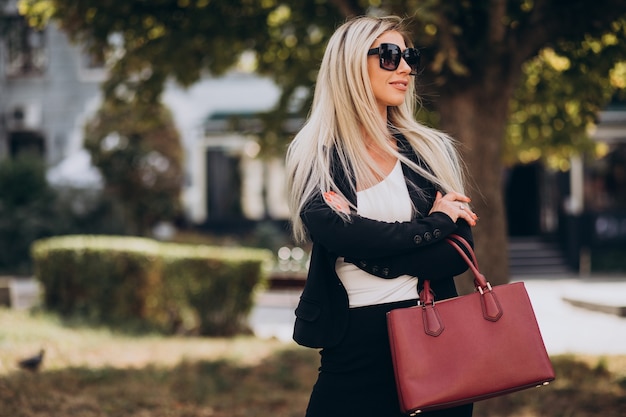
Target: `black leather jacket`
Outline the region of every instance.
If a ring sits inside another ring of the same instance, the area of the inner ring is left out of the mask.
[[[431,286],[437,300],[453,297],[457,295],[453,277],[462,273],[467,269],[467,265],[455,250],[443,239],[452,233],[460,235],[473,245],[470,226],[461,219],[455,224],[450,217],[440,211],[427,216],[435,199],[436,189],[431,183],[402,164],[403,172],[409,186],[409,194],[418,212],[410,222],[384,222],[368,219],[352,213],[350,221],[346,222],[325,203],[321,194],[312,199],[302,211],[301,216],[313,242],[309,271],[305,286],[295,313],[296,317],[293,338],[300,345],[316,348],[332,347],[341,341],[348,323],[348,312],[349,306],[347,293],[335,271],[336,258],[342,256],[362,269],[383,279],[391,279],[405,274],[431,280]],[[421,163],[406,140],[401,136],[396,136],[400,151],[417,163]],[[335,178],[336,182],[348,199],[355,203],[357,198],[347,185],[347,178]],[[409,184],[415,184],[422,192],[416,190]]]

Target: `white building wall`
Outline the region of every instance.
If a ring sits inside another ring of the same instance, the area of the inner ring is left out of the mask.
[[[12,129],[11,116],[15,109],[21,109],[25,111],[24,125],[19,127],[41,133],[45,140],[46,160],[50,165],[55,165],[68,155],[70,138],[80,127],[75,125],[77,120],[83,120],[98,107],[87,105],[99,96],[99,84],[104,78],[104,70],[87,71],[81,68],[81,60],[83,55],[78,47],[69,44],[65,35],[58,30],[55,26],[51,25],[45,29],[47,57],[47,66],[44,75],[29,75],[17,77],[7,77],[3,74],[2,108],[4,112],[8,129]]]
[[[208,148],[228,148],[242,157],[242,208],[246,217],[252,220],[263,219],[265,210],[262,198],[262,184],[267,177],[262,173],[267,169],[262,161],[256,159],[256,153],[252,157],[246,147],[256,139],[252,136],[244,136],[227,132],[217,135],[206,136],[203,129],[205,120],[215,112],[250,113],[266,111],[274,106],[280,94],[278,87],[269,79],[259,77],[253,74],[234,72],[218,78],[205,78],[184,90],[172,82],[167,87],[163,96],[163,101],[171,110],[185,148],[186,158],[186,174],[189,179],[182,197],[189,218],[196,223],[203,223],[208,218],[207,207],[206,182],[207,169],[204,154]],[[277,219],[284,219],[288,217],[281,215],[274,217],[274,212],[281,213],[271,209],[272,204],[287,206],[284,196],[272,196],[283,201],[269,204],[270,216]],[[283,189],[284,177],[273,177],[268,180],[281,182],[267,187],[270,189]]]

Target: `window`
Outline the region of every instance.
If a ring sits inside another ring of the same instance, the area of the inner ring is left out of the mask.
[[[4,35],[6,51],[6,61],[5,73],[7,77],[14,77],[36,75],[43,74],[46,68],[47,60],[45,52],[45,32],[30,27],[22,17],[18,16],[7,16],[3,18],[5,22]]]
[[[9,150],[11,157],[16,158],[20,156],[27,155],[35,156],[43,158],[45,157],[45,139],[39,133],[27,131],[21,132],[12,132],[9,136]]]

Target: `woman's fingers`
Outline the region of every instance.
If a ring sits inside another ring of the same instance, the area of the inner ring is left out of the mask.
[[[469,225],[475,226],[478,219],[478,217],[467,204],[472,201],[470,198],[462,194],[455,192],[449,192],[444,196],[438,190],[430,213],[437,211],[443,212],[449,216],[455,222],[460,218],[468,222]]]
[[[455,192],[449,192],[442,198],[447,199],[453,201],[458,201],[467,203],[472,202],[470,198],[462,194]]]
[[[462,213],[458,217],[462,218],[467,221],[470,225],[475,226],[478,219],[478,216],[466,205],[462,203],[459,204],[459,209]]]
[[[333,191],[328,191],[323,193],[323,196],[327,204],[335,208],[336,210],[345,214],[350,214],[350,208],[348,202],[342,197]]]

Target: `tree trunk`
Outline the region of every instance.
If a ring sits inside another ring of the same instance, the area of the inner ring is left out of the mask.
[[[471,205],[479,217],[478,225],[473,229],[476,253],[481,271],[494,286],[509,282],[508,257],[508,244],[505,209],[503,199],[503,178],[502,147],[509,110],[509,102],[513,89],[511,79],[491,77],[485,77],[485,82],[468,82],[468,87],[454,91],[448,91],[439,98],[437,105],[441,118],[440,128],[458,140],[461,154],[469,175],[467,193],[472,199]],[[457,281],[461,293],[468,293],[472,288],[471,279],[463,277]]]

